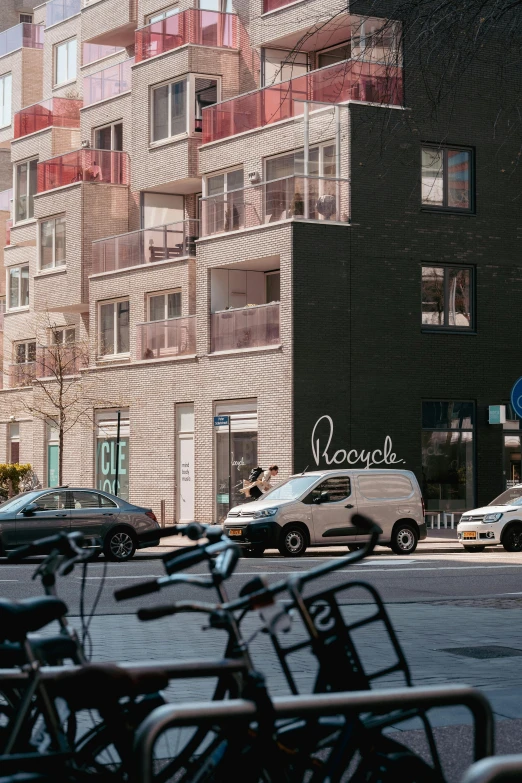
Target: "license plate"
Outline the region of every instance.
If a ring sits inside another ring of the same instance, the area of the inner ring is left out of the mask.
[[[230,529],[228,532],[229,536],[241,536],[243,533],[242,529]]]
[[[463,538],[466,539],[476,539],[477,535],[476,532],[472,531],[464,531],[463,534]]]

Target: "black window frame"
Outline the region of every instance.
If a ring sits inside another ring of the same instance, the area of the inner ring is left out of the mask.
[[[471,215],[476,213],[475,178],[476,165],[475,160],[475,147],[456,144],[438,144],[431,142],[422,142],[420,146],[421,198],[421,211],[450,213],[452,214]],[[450,206],[448,204],[448,151],[455,151],[461,150],[470,154],[469,191],[469,207],[465,208]],[[437,205],[424,204],[422,201],[422,151],[427,148],[443,152],[443,204],[439,206]]]
[[[421,311],[421,331],[425,332],[467,334],[477,334],[477,326],[476,311],[477,307],[476,296],[476,280],[477,274],[475,265],[465,264],[443,263],[424,261],[420,264],[421,278],[421,295],[420,299]],[[444,270],[444,324],[439,326],[434,324],[424,324],[422,320],[423,314],[423,268],[439,268]],[[469,326],[458,326],[454,324],[449,324],[449,310],[448,306],[449,296],[449,274],[446,273],[451,269],[456,270],[468,270],[470,273],[470,309],[471,321]]]

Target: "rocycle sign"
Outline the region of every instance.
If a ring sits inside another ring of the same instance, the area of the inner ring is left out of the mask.
[[[386,435],[383,448],[370,451],[361,450],[360,452],[354,449],[339,449],[331,455],[329,450],[333,438],[334,428],[332,417],[325,415],[316,420],[312,433],[312,452],[316,465],[319,466],[322,457],[328,466],[345,464],[352,465],[362,463],[366,469],[379,465],[393,465],[404,463],[404,459],[398,459],[393,450],[392,438]],[[325,441],[321,441],[320,437],[316,435],[317,428],[324,419],[329,425],[328,436]]]

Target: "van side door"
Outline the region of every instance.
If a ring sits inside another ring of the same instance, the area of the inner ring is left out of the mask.
[[[352,488],[351,477],[345,474],[337,476],[329,477],[313,488],[303,502],[311,505],[312,511],[313,541],[320,545],[328,545],[338,543],[346,544],[356,540],[357,528],[353,525],[352,518],[357,512],[357,506]]]
[[[407,474],[389,470],[382,473],[362,472],[353,478],[357,485],[358,505],[360,513],[375,521],[383,531],[381,537],[381,541],[389,541],[395,524],[399,519],[410,518],[419,524],[423,523],[421,503],[411,480]],[[359,535],[357,541],[368,541],[369,535]]]

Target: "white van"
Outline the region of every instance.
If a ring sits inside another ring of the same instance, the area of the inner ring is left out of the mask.
[[[284,556],[295,557],[303,555],[308,546],[330,546],[345,543],[351,550],[369,538],[351,522],[355,514],[361,513],[375,521],[383,530],[378,543],[390,546],[396,554],[409,554],[415,551],[418,541],[426,538],[423,501],[419,485],[414,474],[407,470],[361,469],[316,471],[295,475],[260,498],[231,509],[224,523],[224,529],[245,551],[247,555],[260,556],[266,548],[277,548]]]

